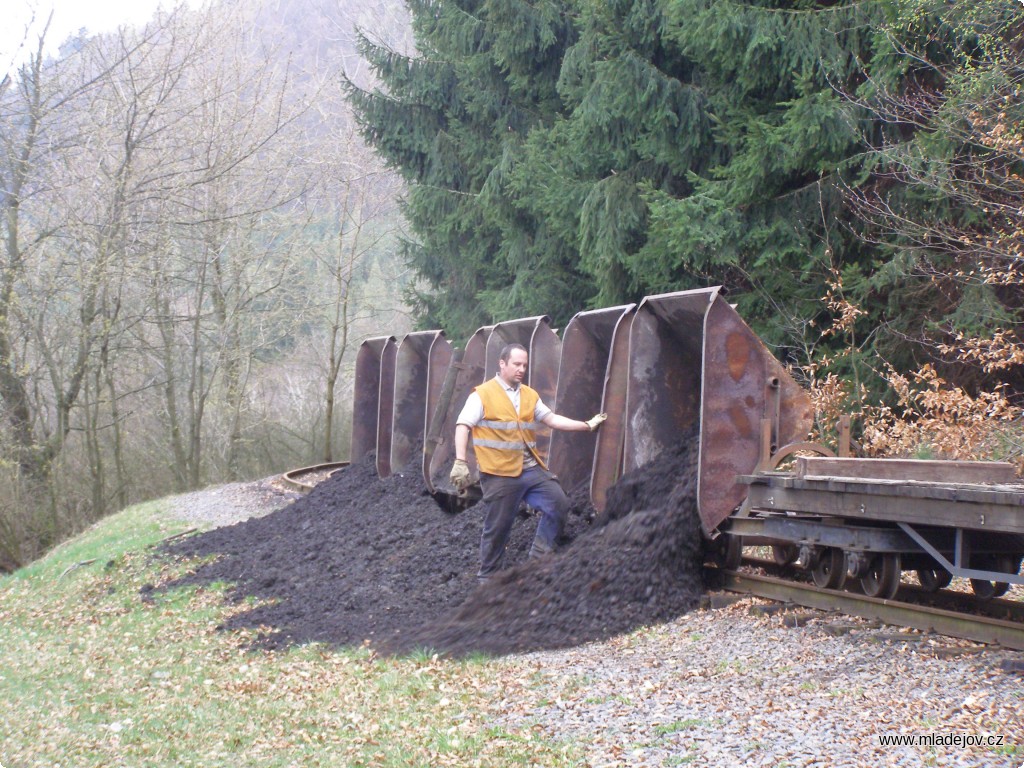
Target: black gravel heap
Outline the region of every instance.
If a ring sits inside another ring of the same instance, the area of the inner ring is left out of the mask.
[[[161,590],[184,584],[232,583],[229,599],[238,603],[253,595],[265,604],[232,616],[224,628],[259,628],[259,644],[273,649],[313,641],[339,645],[369,644],[382,652],[399,653],[426,646],[455,656],[478,651],[497,654],[574,645],[671,618],[695,607],[701,592],[701,536],[696,510],[696,443],[690,439],[624,479],[610,491],[607,513],[592,522],[592,509],[575,499],[559,551],[539,560],[526,560],[538,520],[524,512],[514,526],[506,560],[507,569],[483,587],[476,584],[482,504],[456,514],[444,512],[428,494],[418,474],[378,479],[372,456],[339,472],[293,504],[264,517],[209,531],[165,546],[164,554],[186,558],[217,556],[182,579],[161,586]]]

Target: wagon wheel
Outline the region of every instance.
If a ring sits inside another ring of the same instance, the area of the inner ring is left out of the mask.
[[[993,582],[982,579],[970,579],[971,586],[976,596],[983,600],[987,600],[1005,595],[1010,585],[1006,582]],[[1021,563],[1020,558],[1008,555],[986,556],[979,564],[993,571],[1015,574],[1019,571]]]
[[[982,600],[987,600],[991,599],[995,596],[996,586],[993,582],[981,579],[977,579],[971,578],[970,582],[972,589],[977,597]]]
[[[917,569],[916,573],[922,588],[929,592],[935,592],[948,586],[951,582],[952,578],[952,574],[948,571],[942,568],[936,568],[932,569]]]
[[[1004,555],[997,557],[995,570],[1014,575],[1019,573],[1022,561],[1020,556]],[[1009,590],[1010,584],[1006,582],[997,582],[995,585],[994,597],[1002,597]]]
[[[896,594],[900,585],[901,565],[900,555],[896,553],[888,553],[881,555],[876,555],[872,558],[866,574],[861,580],[861,585],[866,595],[886,599],[892,599]]]
[[[820,556],[812,569],[812,578],[816,586],[827,589],[840,589],[845,579],[846,572],[845,553],[841,548],[829,547]]]

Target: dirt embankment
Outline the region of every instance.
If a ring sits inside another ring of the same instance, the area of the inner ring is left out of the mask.
[[[701,540],[696,509],[696,441],[685,440],[652,463],[627,476],[610,491],[607,513],[592,522],[583,504],[574,504],[560,551],[544,558],[526,561],[537,518],[523,514],[514,527],[506,561],[509,567],[485,586],[476,585],[481,519],[480,505],[458,514],[443,512],[425,490],[417,474],[378,479],[371,459],[351,466],[316,487],[311,494],[274,513],[175,542],[164,549],[179,557],[218,556],[172,584],[231,581],[230,599],[238,602],[253,595],[263,604],[233,616],[227,627],[261,627],[260,643],[271,648],[312,641],[343,645],[368,643],[386,653],[428,647],[456,655],[477,651],[499,653],[576,645],[677,616],[695,606],[701,592]]]

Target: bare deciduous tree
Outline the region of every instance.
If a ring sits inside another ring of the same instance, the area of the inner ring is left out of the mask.
[[[287,456],[335,455],[339,404],[352,345],[362,336],[404,330],[401,269],[394,242],[398,183],[358,141],[331,67],[340,67],[330,40],[300,66],[276,46],[283,38],[255,25],[260,11],[226,3],[194,11],[184,6],[157,14],[145,28],[71,40],[55,62],[43,57],[43,44],[18,75],[0,86],[0,118],[3,261],[0,284],[0,477],[18,504],[0,508],[0,571],[97,516],[143,496],[266,471]],[[11,511],[33,506],[47,510],[34,518]]]

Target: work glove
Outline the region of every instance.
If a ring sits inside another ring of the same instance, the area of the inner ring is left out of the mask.
[[[599,413],[594,416],[585,422],[591,431],[596,430],[608,417],[607,413]]]
[[[461,492],[466,490],[472,483],[469,466],[465,460],[455,459],[450,475],[450,481],[457,491]]]

